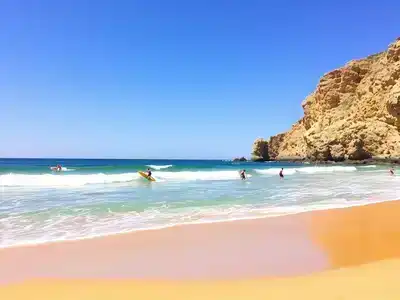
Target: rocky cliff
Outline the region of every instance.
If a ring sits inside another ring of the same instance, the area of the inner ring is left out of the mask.
[[[269,154],[268,143],[269,142],[261,138],[258,138],[258,140],[257,138],[253,144],[252,157],[253,162],[254,161],[265,161],[270,159]]]
[[[257,153],[259,157],[269,157],[273,159],[301,159],[342,161],[347,159],[354,160],[359,160],[373,157],[378,158],[400,158],[400,37],[384,52],[370,56],[364,59],[351,61],[343,67],[332,71],[322,76],[316,90],[303,101],[304,117],[292,126],[291,130],[285,133],[279,134],[270,138],[267,146],[260,144],[260,139],[256,140],[253,146],[253,152]]]

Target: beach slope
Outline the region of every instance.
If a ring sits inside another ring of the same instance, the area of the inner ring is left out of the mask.
[[[0,249],[0,299],[130,299],[134,298],[143,299],[282,299],[400,299],[400,222],[400,200],[363,206],[305,213],[273,218],[206,224],[186,225],[163,229],[130,233],[79,241],[54,243],[31,246]]]

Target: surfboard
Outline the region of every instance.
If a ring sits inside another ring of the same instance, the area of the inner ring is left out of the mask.
[[[145,172],[139,171],[138,173],[143,177],[150,181],[155,181],[155,180],[152,176],[148,176]]]

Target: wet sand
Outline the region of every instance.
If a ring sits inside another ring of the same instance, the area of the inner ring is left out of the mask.
[[[137,232],[87,240],[2,249],[0,253],[0,297],[6,299],[37,299],[71,299],[59,297],[73,294],[79,292],[85,294],[86,299],[128,299],[139,295],[144,299],[195,299],[206,298],[225,299],[264,298],[271,293],[277,299],[288,297],[311,296],[328,298],[339,294],[344,299],[400,299],[400,286],[397,282],[400,275],[400,200],[358,207],[306,213],[282,217],[209,224],[187,225],[157,230]],[[370,298],[384,292],[382,298]]]
[[[320,247],[314,243],[304,218],[300,216],[296,216],[218,223],[185,225],[157,230],[143,231],[78,241],[54,243],[34,246],[11,248],[0,250],[0,283],[36,278],[125,278],[178,280],[229,279],[243,279],[270,276],[289,276],[300,275],[329,268],[329,261]]]

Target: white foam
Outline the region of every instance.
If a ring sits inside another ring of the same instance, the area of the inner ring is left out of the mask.
[[[47,186],[51,187],[74,186],[83,186],[89,184],[111,183],[116,182],[126,182],[134,180],[139,178],[139,174],[135,173],[113,174],[103,174],[103,173],[83,175],[84,174],[78,175],[44,174],[38,175],[16,174],[10,174],[0,175],[0,186],[40,186],[44,187]]]
[[[341,172],[350,172],[357,171],[357,168],[353,166],[320,166],[316,167],[307,167],[295,169],[299,172],[306,173],[322,173]]]
[[[64,171],[75,171],[75,169],[70,169],[66,167],[62,167],[61,170]]]
[[[352,166],[314,166],[312,167],[289,168],[283,170],[283,174],[286,175],[293,175],[297,173],[304,173],[308,174],[321,173],[344,172],[350,172],[357,171],[356,167]],[[278,175],[281,168],[270,168],[268,169],[256,169],[255,172],[259,174],[266,175]]]
[[[101,173],[93,174],[42,174],[38,175],[24,174],[11,174],[0,175],[0,186],[18,186],[65,187],[82,186],[90,184],[97,184],[120,183],[141,179],[141,177],[136,173],[108,174]],[[240,179],[239,172],[235,170],[226,171],[187,171],[175,172],[157,171],[153,172],[153,176],[158,181],[193,181],[235,180]],[[284,169],[283,175],[293,175],[297,173],[306,173],[310,174],[322,172],[350,172],[358,170],[354,167],[350,166],[330,166],[326,167],[314,167],[292,168]],[[264,175],[278,175],[281,168],[271,168],[255,170],[256,173]],[[252,177],[252,174],[247,174],[247,177]]]
[[[75,171],[75,169],[70,169],[66,167],[61,167],[61,171],[65,171],[63,172],[68,171]],[[53,171],[55,171],[55,168],[57,167],[54,166],[49,168]]]
[[[365,166],[359,166],[359,168],[375,168],[378,166],[374,165],[369,165]]]
[[[0,186],[20,186],[59,187],[67,187],[82,186],[90,184],[103,184],[129,182],[134,180],[143,179],[136,173],[110,174],[99,173],[97,174],[41,174],[42,175],[14,174],[9,174],[0,175]],[[182,181],[205,180],[235,180],[240,179],[239,172],[237,171],[194,171],[172,172],[157,171],[153,173],[153,177],[158,181]],[[247,176],[252,177],[249,173]]]
[[[185,181],[200,180],[233,180],[240,179],[239,171],[182,171],[180,172],[154,172],[154,176],[157,180],[157,178],[167,180]],[[247,174],[248,177],[251,177],[251,174]]]
[[[259,174],[266,175],[278,175],[281,169],[282,168],[271,168],[267,169],[255,169],[254,171]],[[296,173],[297,171],[297,169],[293,168],[287,168],[289,169],[284,169],[283,175],[292,175]]]
[[[152,169],[157,170],[166,169],[171,167],[174,165],[169,164],[171,165],[148,165],[146,166]]]
[[[322,203],[317,203],[305,206],[297,205],[278,207],[250,208],[251,206],[212,207],[198,211],[197,209],[179,213],[175,212],[168,214],[157,209],[153,210],[148,210],[141,213],[133,212],[123,214],[115,213],[111,213],[107,218],[101,218],[93,216],[64,216],[58,215],[44,224],[38,223],[24,228],[18,232],[12,231],[27,220],[19,220],[19,217],[11,217],[6,219],[0,220],[0,225],[10,229],[0,233],[0,248],[14,247],[20,245],[29,245],[60,241],[77,240],[88,239],[97,237],[130,232],[150,230],[155,230],[182,225],[228,222],[240,220],[257,219],[296,214],[312,211],[326,210],[358,206],[362,206],[374,203],[385,202],[384,200],[367,201],[369,200],[349,201],[336,199],[336,201],[329,201]],[[59,230],[67,226],[72,230]],[[29,235],[25,236],[26,229],[29,229]],[[74,224],[79,227],[74,228],[69,225]],[[152,223],[157,219],[158,223]]]

